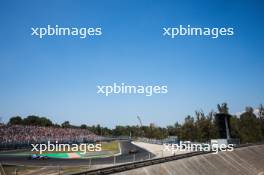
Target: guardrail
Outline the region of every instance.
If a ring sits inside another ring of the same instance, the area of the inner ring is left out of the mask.
[[[171,161],[185,158],[199,155],[204,154],[211,153],[209,152],[193,152],[189,153],[176,155],[166,157],[158,158],[147,160],[135,162],[119,165],[98,169],[88,171],[77,173],[71,174],[74,175],[104,175],[121,172],[137,168],[158,164]]]

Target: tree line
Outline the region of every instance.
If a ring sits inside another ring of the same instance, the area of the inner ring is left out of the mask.
[[[219,138],[219,134],[216,123],[215,118],[216,113],[224,113],[229,114],[228,104],[224,103],[217,106],[218,111],[216,112],[212,111],[206,114],[202,111],[196,111],[194,116],[187,116],[182,124],[176,122],[174,125],[170,125],[166,127],[161,127],[154,124],[139,126],[141,125],[123,126],[119,125],[112,129],[99,125],[95,125],[89,126],[85,124],[78,126],[72,125],[68,120],[60,124],[55,124],[49,119],[45,117],[41,117],[32,115],[25,118],[18,116],[13,117],[9,120],[8,124],[13,125],[29,125],[46,126],[69,128],[78,128],[87,129],[98,135],[107,136],[120,136],[143,137],[151,138],[156,139],[163,139],[169,136],[177,136],[181,140],[188,140],[192,141],[205,142],[211,139]],[[246,107],[244,112],[240,116],[231,115],[230,120],[230,124],[231,138],[239,138],[241,143],[246,143],[259,142],[264,141],[264,109],[263,105],[259,105],[257,114],[254,113],[254,109],[251,107]]]

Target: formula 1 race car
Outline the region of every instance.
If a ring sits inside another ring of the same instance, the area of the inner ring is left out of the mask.
[[[129,149],[129,154],[134,154],[138,153],[138,150],[136,149],[131,149],[130,151]]]
[[[44,160],[48,159],[48,156],[39,155],[35,154],[33,154],[29,156],[29,159],[32,160]]]

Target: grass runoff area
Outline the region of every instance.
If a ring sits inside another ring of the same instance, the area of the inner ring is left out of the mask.
[[[55,158],[72,159],[76,159],[81,158],[79,159],[92,158],[98,158],[109,157],[117,154],[120,153],[120,145],[118,141],[111,141],[109,142],[102,142],[98,143],[101,144],[101,151],[87,151],[84,155],[83,152],[79,151],[73,152],[75,151],[59,151],[61,152],[56,151],[48,152],[49,151],[44,152],[41,154],[38,153],[40,152],[32,152],[28,150],[18,151],[6,152],[0,153],[0,154],[10,156],[30,156],[34,154],[50,157],[48,158]]]
[[[67,152],[69,151],[61,152],[49,152],[41,154],[42,155],[47,156],[53,158],[70,158],[68,159],[75,158],[94,158],[109,157],[119,153],[120,149],[119,147],[119,143],[116,141],[113,141],[109,142],[101,142],[101,146],[102,150],[100,151],[91,151],[87,150],[87,151],[84,155],[84,153],[80,151],[76,152]]]
[[[93,167],[85,166],[32,166],[14,165],[0,165],[0,174],[3,175],[30,174],[46,175],[47,174],[68,174],[77,172],[86,171],[92,168]]]
[[[86,171],[92,167],[86,166],[32,166],[14,165],[10,165],[0,164],[0,174],[14,174],[19,173],[17,174],[31,173],[46,174],[47,172],[52,173],[70,173],[82,171]],[[121,150],[120,145],[118,141],[112,141],[108,142],[100,142],[102,145],[102,151],[98,152],[88,152],[84,155],[79,152],[46,152],[42,154],[47,156],[50,158],[60,158],[67,159],[78,158],[82,159],[89,158],[95,159],[98,158],[109,157],[120,153]],[[16,156],[29,156],[36,153],[27,150],[21,151],[15,150],[17,151],[8,152],[4,152],[0,153],[1,155]],[[75,157],[71,156],[72,154],[80,155]]]

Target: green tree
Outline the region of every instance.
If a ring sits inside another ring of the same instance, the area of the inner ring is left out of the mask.
[[[53,124],[51,120],[45,117],[41,117],[40,119],[39,117],[39,124],[37,125],[44,126],[53,126]]]
[[[29,116],[27,116],[23,121],[24,125],[28,125],[43,126],[51,126],[52,124],[52,122],[48,119],[44,117],[40,118],[39,116],[31,115]]]
[[[195,141],[197,137],[197,130],[195,126],[194,119],[193,117],[189,116],[188,115],[185,119],[183,124],[181,128],[181,139],[186,140]]]
[[[79,127],[82,129],[87,129],[87,125],[85,124],[83,124]]]
[[[217,106],[219,113],[229,114],[229,109],[227,103],[223,103],[220,105],[219,103]]]
[[[11,117],[9,120],[8,124],[13,125],[22,125],[23,123],[23,119],[19,116],[14,116],[16,117]]]
[[[71,126],[70,122],[69,121],[65,121],[60,125],[64,128],[70,128]]]
[[[239,138],[240,136],[239,132],[240,133],[239,129],[240,131],[239,123],[240,125],[240,120],[237,116],[234,116],[230,117],[230,126],[231,134],[230,132],[231,138]]]
[[[240,118],[239,131],[239,135],[242,143],[250,143],[259,142],[261,139],[261,127],[256,116],[253,112],[254,111],[252,107],[246,107],[246,111],[242,114],[241,114]]]
[[[216,128],[213,122],[213,115],[214,115],[213,111],[211,112],[207,115],[203,114],[205,113],[201,111],[196,111],[196,120],[195,124],[197,131],[196,140],[201,142],[205,142],[210,140],[211,139],[216,137]]]
[[[264,141],[264,108],[262,104],[260,104],[260,106],[258,108],[258,118],[260,125],[261,131],[261,135],[262,139],[260,140]]]
[[[179,138],[181,135],[181,125],[177,122],[173,125],[171,125],[167,126],[167,131],[169,136],[177,136]]]

